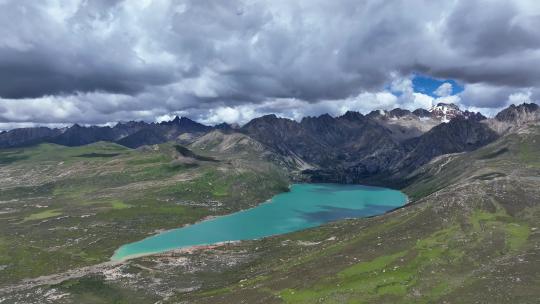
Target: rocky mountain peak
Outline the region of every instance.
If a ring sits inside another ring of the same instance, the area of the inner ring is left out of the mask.
[[[179,119],[178,120],[178,115],[175,119],[177,124],[181,126],[185,126],[202,125],[186,117],[182,117]]]
[[[195,123],[194,121],[186,117],[179,117],[178,115],[176,116],[175,116],[173,120],[169,121],[164,121],[160,124],[165,125],[183,125]]]
[[[495,117],[496,120],[500,121],[520,124],[529,121],[540,120],[540,108],[537,104],[533,103],[524,103],[517,106],[513,104],[507,108],[498,113]]]
[[[133,127],[146,125],[146,123],[142,121],[126,121],[122,122],[118,122],[116,125],[116,127]]]
[[[257,129],[261,129],[270,128],[268,129],[276,128],[279,126],[287,126],[289,127],[297,124],[296,121],[285,118],[280,118],[273,114],[269,114],[253,119],[243,126],[241,129],[245,130],[253,128]]]
[[[208,131],[212,129],[212,127],[207,126],[194,121],[186,117],[182,117],[176,116],[173,120],[161,122],[159,125],[169,128],[175,129],[177,131],[181,133],[190,132],[204,132]]]
[[[433,108],[443,108],[452,109],[458,111],[460,110],[459,106],[455,105],[457,104],[449,103],[439,103]]]
[[[461,118],[477,120],[483,120],[487,118],[485,116],[478,112],[463,111],[456,105],[452,103],[439,103],[433,107],[429,110],[431,117],[445,123],[455,118]]]
[[[422,118],[425,117],[429,117],[431,116],[431,112],[425,109],[421,108],[414,110],[412,113],[418,117]]]
[[[437,105],[432,107],[429,111],[430,112],[432,117],[437,119],[441,121],[442,122],[448,122],[452,119],[461,116],[463,116],[463,112],[461,110],[457,105],[450,103],[438,103]]]
[[[229,123],[224,122],[219,124],[214,125],[214,129],[227,132],[233,131],[240,128],[240,126],[236,123],[229,124]]]
[[[370,118],[384,118],[386,115],[387,111],[383,110],[374,110],[370,112],[366,115],[366,116]]]
[[[400,118],[406,116],[408,116],[412,114],[412,112],[408,110],[399,108],[396,108],[388,112],[389,117],[394,118]]]
[[[332,120],[333,118],[332,116],[327,113],[321,115],[317,118],[324,120]]]
[[[245,128],[252,126],[263,125],[264,125],[275,122],[279,119],[278,118],[275,114],[269,114],[259,117],[255,118],[251,120],[246,124],[242,127]]]
[[[168,126],[173,125],[178,124],[178,123],[180,120],[179,116],[174,116],[176,117],[172,120],[168,121],[163,121],[158,124]]]
[[[229,131],[227,130],[232,130],[232,126],[229,124],[225,122],[215,125],[214,126],[215,129],[220,130]]]
[[[273,121],[278,119],[278,117],[274,114],[266,114],[268,115],[264,115],[258,118],[253,119],[252,121],[263,121],[268,122]]]
[[[312,121],[317,122],[326,122],[334,120],[334,118],[330,115],[327,113],[316,116],[307,116],[303,118],[302,117],[301,123],[304,122]]]
[[[360,120],[364,118],[364,114],[363,116],[360,112],[352,111],[348,111],[339,118],[342,118],[351,121]]]

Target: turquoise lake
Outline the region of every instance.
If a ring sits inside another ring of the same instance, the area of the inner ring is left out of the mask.
[[[328,222],[346,218],[356,218],[377,215],[403,205],[407,202],[407,197],[400,191],[385,188],[356,185],[326,184],[293,184],[288,192],[278,194],[268,201],[256,207],[231,214],[202,221],[192,225],[166,231],[139,241],[122,246],[113,254],[112,260],[122,260],[137,256],[152,254],[199,245],[209,245],[217,243],[230,241],[249,240],[296,231],[321,225]]]

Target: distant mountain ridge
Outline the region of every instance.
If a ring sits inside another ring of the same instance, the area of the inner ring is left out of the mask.
[[[120,122],[113,127],[107,126],[81,126],[77,124],[67,128],[57,129],[51,129],[44,127],[14,129],[6,132],[0,133],[0,148],[5,148],[27,146],[46,142],[69,146],[79,146],[101,141],[115,142],[131,148],[135,148],[145,145],[157,144],[176,139],[180,135],[186,133],[191,133],[201,135],[214,129],[214,127],[207,126],[196,122],[185,117],[181,117],[176,116],[173,120],[159,123],[148,123],[141,121]]]
[[[186,117],[176,117],[172,120],[159,123],[148,123],[141,121],[120,122],[113,126],[81,126],[77,124],[67,128],[53,129],[42,127],[16,129],[0,132],[0,148],[4,148],[25,146],[47,142],[70,146],[84,145],[99,141],[112,141],[133,148],[144,145],[161,143],[167,141],[176,139],[182,133],[193,133],[197,135],[216,129],[227,131],[238,130],[240,126],[223,123],[213,126],[207,126],[194,121]],[[390,121],[394,122],[402,120],[416,120],[425,125],[429,124],[430,128],[442,122],[446,122],[455,117],[473,118],[479,120],[486,119],[482,114],[459,110],[456,105],[441,103],[429,110],[418,109],[413,112],[399,108],[389,111],[373,111],[366,116],[377,121],[388,128],[388,124],[383,121]],[[326,114],[321,116],[329,120],[333,119],[330,115]],[[412,137],[417,136],[426,131],[414,133]],[[427,124],[427,119],[433,120]],[[313,118],[306,117],[305,121]]]
[[[405,109],[397,108],[389,111],[381,110],[376,110],[369,113],[368,116],[374,118],[397,119],[409,116],[409,117],[424,118],[430,118],[439,122],[449,122],[451,119],[459,117],[470,119],[483,120],[488,118],[478,112],[462,111],[457,105],[449,103],[439,103],[428,110],[424,109],[418,109],[411,111]]]
[[[397,177],[412,171],[439,155],[473,150],[497,139],[499,135],[475,115],[457,115],[447,123],[439,123],[425,130],[418,131],[418,136],[403,138],[395,135],[398,129],[390,127],[388,123],[403,122],[400,128],[417,130],[417,126],[408,124],[411,120],[417,123],[432,123],[414,116],[408,111],[404,112],[390,111],[388,116],[395,119],[386,120],[371,113],[365,116],[357,112],[348,112],[341,116],[334,118],[326,114],[318,117],[306,117],[299,122],[270,115],[254,119],[240,130],[281,155],[294,155],[312,167],[305,172],[316,181],[353,183],[375,178]]]
[[[534,103],[524,103],[517,106],[512,104],[507,108],[498,113],[495,117],[496,120],[514,123],[521,123],[533,120],[537,120],[540,119],[540,106]]]
[[[366,115],[351,110],[336,118],[326,114],[315,117],[305,117],[300,121],[277,117],[273,114],[256,118],[241,127],[224,123],[214,126],[207,126],[184,117],[176,117],[172,120],[159,123],[133,122],[119,123],[113,127],[83,126],[76,124],[71,127],[62,129],[51,129],[42,127],[17,129],[0,133],[0,148],[20,147],[47,142],[70,146],[78,146],[100,141],[114,142],[132,148],[174,141],[184,144],[194,143],[197,139],[211,132],[219,132],[225,134],[243,134],[244,137],[212,135],[213,140],[228,140],[227,148],[242,154],[242,148],[229,144],[249,142],[251,147],[257,147],[288,161],[280,163],[292,170],[300,170],[313,181],[364,182],[368,179],[382,179],[402,176],[440,155],[474,150],[496,140],[504,132],[527,122],[540,120],[540,108],[535,104],[513,105],[497,114],[494,119],[487,119],[483,114],[460,110],[456,105],[440,103],[429,110],[419,109],[412,111],[397,108],[390,111],[373,111]]]

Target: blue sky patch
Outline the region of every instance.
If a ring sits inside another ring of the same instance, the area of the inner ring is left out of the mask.
[[[415,92],[417,92],[432,96],[433,97],[437,97],[434,92],[442,84],[446,82],[452,84],[452,95],[458,94],[464,90],[464,87],[458,83],[454,80],[448,79],[436,79],[425,75],[415,74],[412,81],[413,83],[413,87]]]

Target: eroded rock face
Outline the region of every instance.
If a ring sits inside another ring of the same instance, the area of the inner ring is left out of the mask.
[[[324,115],[317,117],[306,117],[300,122],[276,117],[272,115],[266,116],[253,120],[242,128],[242,131],[258,141],[280,153],[295,155],[318,168],[329,168],[347,166],[371,155],[400,152],[400,144],[392,139],[388,130],[375,121],[356,112],[348,112],[344,115],[334,118],[328,115]]]
[[[401,169],[414,169],[428,162],[435,157],[440,155],[459,152],[471,151],[481,147],[495,140],[500,136],[485,124],[473,119],[468,119],[461,117],[452,119],[449,123],[438,125],[420,137],[414,138],[404,143],[407,151],[407,155],[397,167]]]
[[[525,103],[520,105],[512,105],[498,113],[494,118],[485,121],[487,125],[496,132],[501,135],[509,133],[521,128],[525,125],[531,123],[536,123],[540,121],[540,107],[533,103],[529,104]]]
[[[523,124],[523,123],[540,119],[540,108],[537,104],[531,103],[526,103],[516,106],[512,105],[498,113],[495,117],[495,119],[502,122],[506,122],[518,124]]]
[[[412,112],[412,113],[419,117],[429,117],[431,116],[431,112],[425,109],[417,109]]]
[[[61,133],[61,130],[57,129],[51,129],[44,127],[38,127],[36,128],[22,128],[0,133],[0,148],[6,148],[29,145],[35,144],[54,137]]]
[[[397,108],[390,111],[379,110],[370,112],[367,116],[380,124],[389,130],[394,140],[403,141],[420,136],[430,130],[434,127],[442,123],[447,123],[455,118],[461,118],[481,121],[487,118],[478,112],[462,111],[458,106],[453,104],[440,103],[428,110],[424,109],[417,109],[413,111]]]
[[[372,177],[386,178],[404,174],[428,162],[433,158],[442,154],[469,151],[482,146],[498,138],[497,134],[480,120],[486,119],[481,114],[461,111],[452,105],[453,112],[447,111],[442,119],[436,113],[428,117],[421,117],[407,110],[397,109],[390,111],[374,111],[365,116],[360,113],[350,111],[339,117],[334,118],[328,115],[316,117],[307,117],[298,122],[270,115],[255,119],[242,128],[242,131],[279,153],[296,155],[313,166],[305,171],[314,181],[351,182],[359,182]],[[454,116],[448,123],[442,123],[444,117]],[[425,113],[417,111],[421,116]]]
[[[431,117],[439,120],[442,122],[448,122],[455,118],[461,118],[479,120],[483,120],[487,118],[478,112],[462,111],[457,105],[449,103],[438,103],[436,106],[432,107],[430,111]]]

